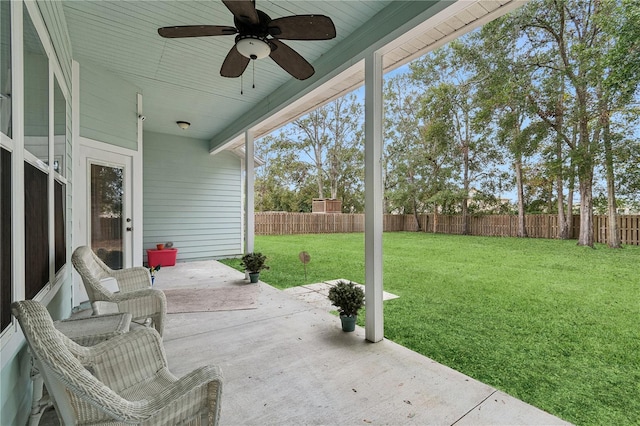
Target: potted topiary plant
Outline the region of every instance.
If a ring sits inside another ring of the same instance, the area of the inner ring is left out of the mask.
[[[354,331],[358,312],[364,305],[364,293],[362,289],[350,281],[344,281],[340,280],[329,291],[328,297],[332,304],[338,308],[342,324],[343,331],[348,332]]]
[[[270,268],[265,264],[266,256],[259,252],[252,252],[244,255],[241,260],[241,265],[249,274],[251,283],[257,283],[259,279],[259,274],[261,270],[266,270]]]

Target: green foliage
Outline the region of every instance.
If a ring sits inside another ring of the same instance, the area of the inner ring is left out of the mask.
[[[356,316],[364,304],[364,293],[362,289],[356,286],[353,282],[339,280],[329,291],[328,297],[332,304],[338,308],[339,313],[343,316]]]
[[[94,165],[92,173],[96,175],[93,179],[97,182],[98,188],[96,192],[100,198],[99,204],[101,211],[97,212],[100,214],[110,215],[114,217],[119,217],[122,215],[123,207],[123,169],[115,167],[103,166]]]
[[[242,256],[241,261],[241,267],[250,272],[253,273],[259,272],[270,268],[265,264],[266,260],[266,256],[259,252],[251,252],[253,253],[248,253]]]
[[[439,121],[425,120],[417,107],[424,102],[425,88],[421,82],[409,76],[400,75],[387,81],[384,96],[388,106],[385,110],[385,187],[386,211],[390,213],[417,214],[433,211],[437,206],[450,201],[446,196],[454,189],[457,164],[456,146],[451,143],[451,136],[448,132],[448,127]],[[426,72],[426,65],[418,70]]]
[[[640,401],[637,397],[640,380],[640,329],[637,323],[640,312],[638,269],[640,262],[640,246],[627,246],[622,250],[607,250],[603,244],[594,249],[576,246],[575,241],[455,236],[419,233],[384,233],[384,289],[401,297],[385,302],[385,337],[573,423],[582,425],[635,424],[640,416]],[[328,234],[324,235],[256,236],[256,246],[269,253],[272,270],[264,273],[263,281],[282,288],[344,277],[357,282],[364,282],[364,240],[362,234]],[[297,253],[308,250],[314,261],[308,265],[308,281],[304,283],[304,275]]]
[[[149,269],[150,274],[152,277],[155,276],[155,272],[159,271],[161,269],[161,265],[156,265],[154,266],[150,266]]]

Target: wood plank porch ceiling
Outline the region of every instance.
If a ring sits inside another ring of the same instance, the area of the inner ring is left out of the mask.
[[[362,85],[364,80],[362,60],[368,49],[381,49],[384,53],[384,71],[390,71],[525,2],[521,0],[397,1],[381,0],[333,1],[257,0],[257,7],[273,18],[295,14],[324,14],[333,18],[338,36],[332,40],[317,42],[290,41],[286,42],[315,66],[317,75],[302,82],[295,80],[269,59],[258,61],[248,67],[242,80],[219,77],[219,70],[226,54],[233,45],[233,37],[212,37],[164,40],[155,32],[161,26],[199,24],[233,25],[232,15],[219,0],[123,1],[63,0],[63,8],[75,59],[81,63],[97,64],[135,85],[143,95],[144,130],[210,140],[212,152],[235,148],[242,143],[245,128],[253,129],[255,137],[263,136],[321,105]],[[186,133],[174,124],[179,120],[189,121],[193,125]]]

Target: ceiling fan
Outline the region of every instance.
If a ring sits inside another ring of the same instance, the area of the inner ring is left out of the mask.
[[[336,37],[335,26],[329,17],[322,15],[295,15],[272,19],[265,13],[255,8],[255,0],[221,0],[233,15],[235,27],[214,25],[195,25],[164,27],[158,29],[159,35],[166,38],[177,38],[233,35],[237,34],[234,45],[226,56],[220,71],[222,77],[238,77],[242,75],[250,61],[264,58],[269,56],[282,68],[294,77],[300,80],[304,80],[312,76],[315,71],[311,64],[298,53],[280,40],[328,40]]]

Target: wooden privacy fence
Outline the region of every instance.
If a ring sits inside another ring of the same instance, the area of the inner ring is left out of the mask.
[[[280,235],[322,233],[341,233],[364,232],[364,214],[317,214],[311,213],[255,212],[255,235]],[[517,215],[481,215],[483,216],[468,216],[468,229],[469,235],[515,237],[517,233]],[[434,232],[434,221],[436,233],[451,234],[462,234],[463,226],[462,215],[436,215],[431,214],[418,216],[422,232]],[[558,231],[557,215],[541,215],[528,215],[526,219],[526,227],[529,238],[556,238]],[[630,245],[640,245],[640,215],[618,216],[618,225],[622,243]],[[418,231],[416,219],[413,215],[383,215],[383,228],[385,232]],[[606,243],[608,235],[608,216],[594,216],[594,242]],[[574,215],[570,227],[570,238],[577,238],[579,231],[579,215]]]
[[[122,220],[120,217],[112,218],[97,217],[92,219],[92,241],[114,240],[122,238],[123,231],[122,226]]]

